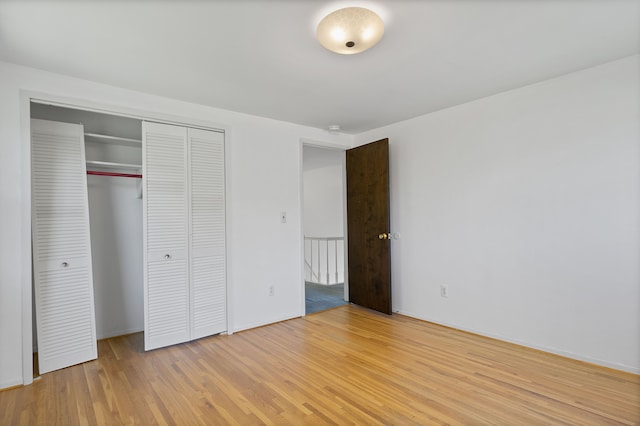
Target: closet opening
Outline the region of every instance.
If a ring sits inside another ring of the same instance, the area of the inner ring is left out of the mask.
[[[94,305],[95,340],[144,331],[143,270],[142,143],[142,121],[137,119],[31,102],[31,118],[50,122],[80,124],[83,130],[86,171],[86,195],[88,199],[88,216],[90,239],[90,268]],[[32,317],[33,331],[34,377],[43,372],[38,359],[38,323],[37,312],[42,317],[59,314],[47,311],[47,304],[57,303],[60,307],[57,312],[73,305],[65,301],[66,297],[58,295],[55,300],[40,300],[43,306],[39,307],[35,286],[37,266],[34,257],[33,304]],[[36,179],[32,192],[32,208],[46,211],[55,209],[45,201],[52,198],[79,197],[74,188],[76,181],[54,187],[43,187],[39,193]],[[74,162],[59,161],[58,156],[68,148],[60,146],[51,148],[56,150],[48,162],[47,157],[32,159],[32,174],[41,173],[40,182],[47,182],[47,173],[58,173],[65,168],[79,166]],[[52,241],[62,233],[66,234],[57,244],[71,244],[75,231],[62,227],[55,229],[45,227],[48,220],[45,214],[32,228],[40,227],[39,244],[55,245]],[[63,205],[57,208],[60,214],[69,218],[63,221],[73,221],[75,216],[82,213]],[[78,279],[80,271],[75,275],[58,279],[59,286]],[[42,254],[39,264],[52,263],[53,255]],[[67,322],[77,320],[79,316],[69,309]],[[68,271],[74,267],[74,261],[61,262]],[[62,176],[60,183],[72,178]],[[34,252],[38,243],[34,234]],[[82,254],[70,255],[74,259]]]
[[[32,266],[32,324],[34,372],[41,374],[99,358],[97,340],[142,332],[139,351],[147,351],[222,333],[228,332],[226,258],[226,144],[224,131],[200,126],[149,120],[140,115],[128,116],[58,104],[54,105],[35,100],[30,102],[30,162]]]

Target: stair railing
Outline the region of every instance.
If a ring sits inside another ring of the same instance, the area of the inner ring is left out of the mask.
[[[340,283],[344,282],[344,237],[311,237],[305,236],[305,280],[315,283],[328,285]]]

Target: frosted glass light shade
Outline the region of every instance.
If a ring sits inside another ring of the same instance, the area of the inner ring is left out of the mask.
[[[327,49],[340,54],[355,54],[366,50],[372,47],[379,42],[384,33],[384,24],[381,18],[375,13],[368,9],[357,7],[350,7],[348,8],[340,9],[326,16],[319,24],[317,28],[317,37],[320,43]]]

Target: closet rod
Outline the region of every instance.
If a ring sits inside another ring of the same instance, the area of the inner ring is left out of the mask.
[[[142,174],[137,174],[117,173],[111,172],[93,171],[87,170],[87,174],[90,175],[107,176],[116,177],[137,178],[142,178]]]

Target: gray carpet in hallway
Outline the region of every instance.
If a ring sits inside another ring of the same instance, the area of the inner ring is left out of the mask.
[[[338,306],[346,304],[344,300],[344,284],[323,285],[307,282],[305,282],[305,294],[306,314],[312,313],[332,308]]]

